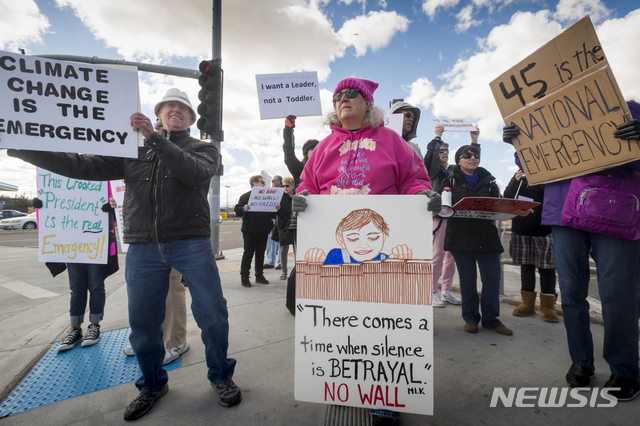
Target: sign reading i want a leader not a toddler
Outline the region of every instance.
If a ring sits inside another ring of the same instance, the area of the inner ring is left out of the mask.
[[[431,217],[426,208],[427,198],[405,195],[370,195],[366,196],[334,195],[309,195],[307,199],[307,209],[298,215],[296,278],[295,395],[297,400],[339,405],[432,415],[434,398],[432,276]]]
[[[44,205],[38,211],[39,262],[89,263],[106,264],[108,260],[109,248],[109,238],[108,213],[102,212],[102,206],[108,201],[108,183],[73,179],[56,174],[37,167],[37,177],[38,197]]]
[[[40,58],[0,51],[0,136],[2,147],[44,151],[83,153],[136,158],[139,134],[131,130],[130,115],[138,110],[138,83],[135,69],[125,69]]]
[[[298,72],[300,73],[276,74],[268,74],[256,75],[260,114],[261,119],[285,118],[290,115],[300,116],[316,116],[322,114],[317,76],[317,72]]]

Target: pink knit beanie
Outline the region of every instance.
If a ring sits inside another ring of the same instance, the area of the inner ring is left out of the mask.
[[[374,102],[373,93],[376,89],[378,87],[378,83],[369,80],[358,78],[350,77],[342,80],[338,83],[334,91],[334,95],[343,89],[348,88],[354,88],[360,91],[367,102],[373,104]],[[335,105],[335,102],[332,103]]]

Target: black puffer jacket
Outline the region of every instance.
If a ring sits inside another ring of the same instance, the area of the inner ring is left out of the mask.
[[[536,236],[545,236],[551,234],[551,226],[545,225],[541,225],[542,203],[533,209],[533,213],[525,217],[517,216],[512,219],[512,232],[519,235]],[[537,202],[543,203],[544,198],[544,185],[529,186],[526,177],[523,176],[519,182],[514,175],[504,192],[504,198],[515,198],[516,194],[530,198]]]
[[[456,218],[455,216],[448,219],[444,245],[445,251],[460,252],[501,253],[504,251],[497,230],[492,220],[483,219]],[[458,165],[450,175],[450,176],[442,182],[442,187],[449,187],[452,191],[452,205],[466,197],[500,197],[499,189],[494,177],[484,168],[478,167],[478,183],[474,189],[467,182]]]
[[[210,210],[207,197],[210,181],[217,171],[219,154],[214,145],[191,138],[186,130],[168,134],[163,131],[164,137],[155,133],[147,140],[144,148],[138,148],[138,159],[133,159],[101,156],[14,150],[8,150],[8,156],[20,158],[30,163],[62,175],[74,178],[101,181],[125,179],[126,187],[123,209],[125,227],[124,243],[153,242],[166,242],[197,237],[210,237]]]

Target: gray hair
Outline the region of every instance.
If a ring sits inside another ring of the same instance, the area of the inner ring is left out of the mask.
[[[373,103],[366,102],[367,111],[365,117],[364,121],[363,126],[370,125],[375,128],[383,125],[385,115],[384,111],[380,108],[372,104]],[[334,106],[334,110],[328,114],[324,124],[328,124],[337,126],[342,127],[342,123],[338,116]]]

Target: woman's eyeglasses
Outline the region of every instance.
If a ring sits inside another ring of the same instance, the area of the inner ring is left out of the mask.
[[[477,159],[480,159],[480,153],[479,153],[466,152],[461,155],[461,158],[468,159],[470,159],[472,156]]]
[[[405,112],[404,115],[406,118],[411,119],[415,119],[416,117],[415,115],[410,112]]]
[[[440,149],[439,152],[440,154],[444,153],[448,153],[449,151],[449,149]]]
[[[342,98],[344,94],[348,97],[346,98],[354,98],[358,93],[358,89],[353,89],[353,88],[347,90],[343,92],[339,92],[333,95],[333,98],[334,102],[339,102]]]

